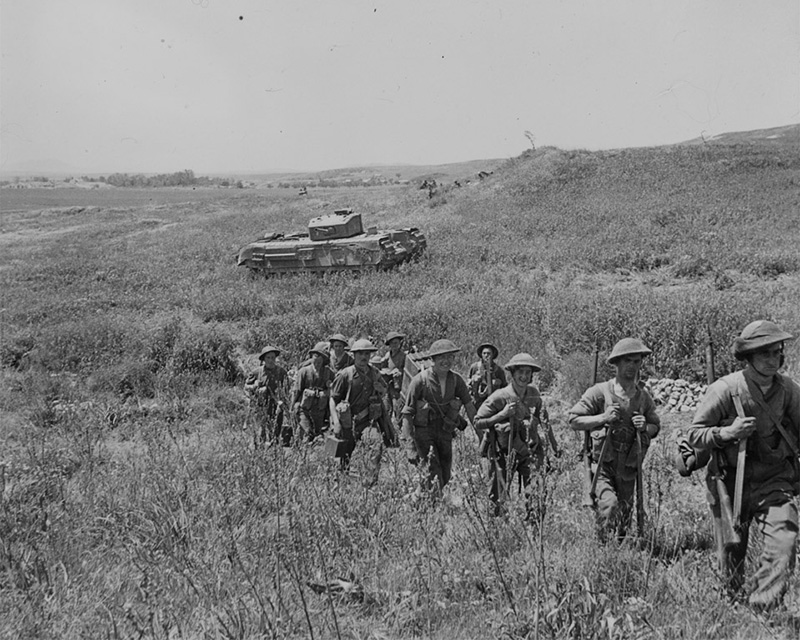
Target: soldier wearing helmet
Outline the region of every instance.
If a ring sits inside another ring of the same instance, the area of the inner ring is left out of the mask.
[[[422,370],[412,378],[406,396],[406,402],[402,411],[403,419],[403,430],[409,463],[420,465],[423,474],[422,489],[438,496],[451,477],[452,463],[452,442],[456,429],[463,430],[467,426],[459,412],[464,408],[470,421],[474,420],[475,410],[467,385],[463,378],[452,370],[455,356],[460,350],[451,340],[441,339],[433,343],[427,353],[432,362],[432,366]]]
[[[592,468],[596,477],[595,497],[598,535],[603,542],[612,534],[621,540],[626,534],[632,519],[636,478],[638,466],[643,460],[650,440],[660,432],[660,421],[653,399],[644,388],[639,376],[644,358],[652,352],[641,340],[628,337],[616,343],[606,361],[615,368],[615,378],[596,384],[587,390],[569,413],[570,426],[577,431],[589,431],[592,441]],[[640,436],[642,447],[640,452],[637,442],[637,432]],[[603,447],[606,437],[610,441]]]
[[[763,533],[764,544],[752,582],[753,587],[749,595],[749,604],[761,608],[771,608],[781,603],[795,560],[795,546],[798,533],[798,512],[792,497],[798,495],[800,436],[800,387],[789,378],[778,373],[784,362],[784,343],[794,337],[772,321],[758,320],[747,325],[733,342],[732,351],[735,358],[745,363],[744,369],[720,378],[709,387],[695,414],[686,436],[691,445],[699,450],[719,451],[717,473],[721,475],[730,496],[735,496],[739,442],[746,439],[740,521],[737,531],[741,542],[727,545],[722,543],[721,502],[711,470],[707,476],[708,498],[714,520],[720,567],[731,595],[737,594],[743,587],[750,523],[755,522]]]
[[[250,373],[246,379],[244,389],[253,410],[252,414],[255,420],[257,432],[255,436],[256,445],[279,443],[286,445],[290,444],[291,430],[284,428],[284,398],[287,394],[287,372],[283,367],[277,364],[277,359],[280,354],[280,348],[269,345],[262,349],[259,355],[261,366],[257,370]]]
[[[292,407],[300,429],[303,433],[306,440],[310,442],[322,434],[326,427],[329,419],[329,391],[333,378],[333,373],[329,367],[329,346],[327,342],[319,342],[309,350],[310,362],[301,367],[298,371],[292,393]]]
[[[403,403],[401,394],[406,355],[403,346],[405,335],[396,331],[392,331],[387,334],[384,344],[390,349],[382,357],[377,366],[388,383],[388,391],[384,398],[387,414],[392,419],[395,432],[399,432],[401,425],[401,414]]]
[[[340,333],[335,333],[328,338],[330,348],[329,353],[330,361],[329,365],[332,371],[336,373],[345,368],[354,364],[354,359],[352,354],[347,351],[348,341],[346,337]]]
[[[379,429],[369,429],[382,418],[383,408],[382,399],[387,390],[386,386],[379,371],[370,364],[370,357],[378,350],[369,339],[358,339],[350,348],[355,363],[337,372],[331,390],[331,396],[340,420],[334,423],[334,435],[345,441],[339,454],[342,471],[348,469],[351,456],[358,442],[364,438],[369,448],[370,468],[369,477],[364,479],[366,485],[372,485],[377,479],[382,449],[382,436]]]
[[[477,410],[495,390],[506,386],[506,378],[503,369],[495,362],[499,354],[497,347],[491,343],[485,342],[478,346],[476,351],[480,359],[471,364],[468,374],[471,395]]]
[[[530,483],[532,466],[538,469],[544,460],[544,451],[538,431],[543,408],[541,396],[537,388],[532,384],[533,374],[542,369],[528,353],[517,353],[505,366],[511,377],[510,383],[492,392],[477,410],[474,422],[475,427],[485,441],[481,448],[489,459],[490,498],[493,505],[493,515],[499,515],[502,510],[502,500],[507,493],[514,477],[518,473],[525,491],[528,516],[531,517]]]

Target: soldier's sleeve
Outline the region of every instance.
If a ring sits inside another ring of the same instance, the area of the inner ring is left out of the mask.
[[[402,416],[409,416],[413,417],[416,413],[416,403],[422,395],[421,385],[422,385],[421,373],[417,373],[411,380],[408,387],[405,404],[401,412]]]
[[[720,379],[707,388],[706,392],[697,409],[693,418],[692,425],[684,432],[690,445],[697,449],[707,449],[722,448],[726,445],[720,440],[720,427],[727,417],[732,414],[733,404],[727,383],[724,379]]]
[[[605,410],[604,403],[605,399],[600,385],[596,384],[591,387],[583,394],[581,398],[569,411],[569,418],[576,417],[599,415]]]
[[[478,409],[475,416],[474,425],[477,430],[487,429],[490,425],[486,424],[486,421],[496,415],[506,404],[502,396],[499,391],[495,391],[484,401]]]
[[[786,409],[786,416],[789,420],[791,424],[789,431],[795,435],[796,440],[796,444],[800,449],[800,386],[792,380],[785,376],[782,377],[785,382],[785,387],[789,397]]]
[[[342,369],[335,376],[331,389],[331,396],[336,404],[340,403],[347,395],[349,381],[344,369]]]
[[[455,380],[455,397],[459,399],[465,406],[473,402],[473,400],[466,382],[465,381],[462,376],[454,372]]]

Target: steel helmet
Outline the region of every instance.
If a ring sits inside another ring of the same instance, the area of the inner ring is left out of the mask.
[[[339,333],[335,333],[328,338],[328,342],[338,341],[341,342],[347,346],[348,342],[348,340],[343,334]]]
[[[259,354],[259,359],[262,359],[266,354],[274,352],[276,355],[280,355],[281,352],[279,348],[271,345],[267,345],[269,346],[264,347]]]
[[[324,360],[329,361],[329,346],[328,342],[321,341],[321,342],[316,343],[314,347],[309,350],[309,353],[312,354],[316,353],[323,356]]]
[[[732,353],[737,360],[743,360],[748,355],[774,344],[781,343],[787,340],[793,339],[794,336],[784,331],[776,323],[766,320],[757,320],[747,325],[742,331],[739,337],[735,338],[732,348]]]
[[[374,352],[378,350],[378,348],[374,346],[370,340],[366,339],[359,339],[354,342],[349,351],[353,353],[360,352]]]
[[[499,356],[499,351],[497,347],[491,343],[485,342],[478,346],[476,351],[478,356],[481,357],[483,349],[487,347],[491,349],[493,354],[493,358],[495,359]]]
[[[404,340],[406,336],[400,332],[392,331],[386,335],[384,344],[387,345],[394,339],[398,338]]]
[[[527,353],[517,353],[506,363],[505,368],[510,371],[512,371],[519,367],[528,367],[532,368],[534,372],[541,371],[541,366],[537,364],[531,355]]]
[[[460,348],[453,342],[447,339],[441,339],[435,341],[428,350],[427,356],[431,358],[435,356],[459,352]]]
[[[644,357],[649,355],[653,352],[641,340],[634,338],[623,338],[615,344],[611,352],[605,361],[610,365],[620,358],[627,355],[640,354]]]

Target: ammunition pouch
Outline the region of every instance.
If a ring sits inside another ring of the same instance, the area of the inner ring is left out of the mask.
[[[300,404],[300,408],[305,411],[322,410],[327,404],[327,391],[318,389],[304,389],[302,393]]]
[[[431,408],[429,403],[423,400],[418,400],[416,403],[414,418],[414,426],[427,427],[429,423]]]

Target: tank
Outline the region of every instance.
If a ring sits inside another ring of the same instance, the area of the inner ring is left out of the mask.
[[[335,210],[332,214],[328,214],[312,219],[308,226],[308,232],[286,235],[279,233],[265,233],[263,237],[241,248],[238,253],[237,264],[257,273],[268,275],[307,272],[356,271],[390,269],[402,263],[418,258],[426,250],[426,237],[416,228],[406,228],[394,230],[378,230],[372,227],[364,230],[361,215],[348,208]]]

